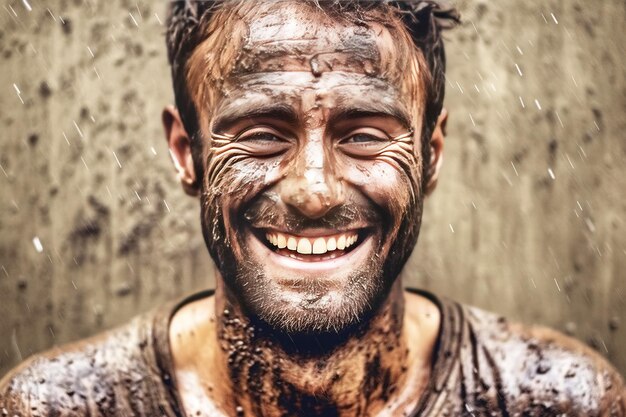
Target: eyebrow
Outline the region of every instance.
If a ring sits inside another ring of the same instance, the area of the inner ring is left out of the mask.
[[[408,113],[402,109],[394,106],[387,106],[379,107],[376,105],[370,106],[366,105],[364,106],[360,106],[341,108],[340,106],[336,111],[332,113],[329,119],[329,124],[333,124],[345,120],[352,120],[364,118],[379,117],[391,117],[396,119],[402,123],[407,128],[411,128],[412,126]]]
[[[240,105],[227,106],[213,122],[212,130],[217,133],[223,131],[238,122],[247,119],[255,119],[263,118],[280,120],[291,124],[295,124],[301,121],[296,110],[291,106],[285,103],[257,104],[250,102]],[[359,101],[360,102],[339,105],[331,111],[331,114],[327,123],[334,124],[346,120],[351,120],[374,117],[391,117],[399,121],[409,130],[412,126],[411,120],[407,111],[403,108],[393,104],[386,104],[379,101],[375,102]]]
[[[290,106],[283,103],[275,103],[277,104],[259,105],[247,105],[237,106],[227,109],[214,120],[213,127],[213,131],[218,132],[222,131],[242,120],[258,118],[268,118],[280,120],[289,123],[296,123],[299,119],[296,111]]]

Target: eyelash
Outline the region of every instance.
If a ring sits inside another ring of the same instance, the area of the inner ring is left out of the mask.
[[[340,141],[341,143],[360,144],[365,144],[369,142],[381,142],[386,140],[375,135],[359,132],[361,133],[356,133]],[[360,136],[365,137],[369,140],[361,141],[357,141],[353,139]]]
[[[248,141],[253,142],[270,142],[272,143],[285,142],[285,139],[271,131],[264,130],[248,133],[252,130],[256,130],[258,127],[256,128],[247,129],[238,134],[235,141],[239,141],[244,142]]]
[[[273,134],[269,132],[258,132],[241,139],[244,140],[269,141],[276,142],[280,141],[284,141],[276,135]]]
[[[273,157],[283,153],[289,149],[289,140],[286,139],[273,131],[273,129],[268,128],[261,130],[261,127],[257,126],[245,130],[239,133],[233,140],[233,142],[237,142],[244,146],[251,155],[261,158]]]

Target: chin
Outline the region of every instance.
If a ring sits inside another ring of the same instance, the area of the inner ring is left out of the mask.
[[[292,334],[338,333],[363,321],[380,303],[391,283],[385,283],[383,275],[383,259],[381,245],[381,233],[372,227],[354,227],[344,230],[308,230],[297,235],[283,231],[247,226],[240,244],[245,258],[236,263],[240,265],[234,277],[224,279],[234,284],[237,297],[251,315],[273,329]]]
[[[378,304],[381,298],[382,286],[378,276],[374,278],[368,273],[359,274],[357,273],[348,278],[346,286],[341,288],[330,288],[317,282],[285,280],[278,281],[264,275],[254,275],[253,277],[259,285],[252,289],[245,289],[250,285],[242,286],[241,300],[253,316],[272,329],[291,334],[307,334],[338,333],[363,321]],[[238,280],[246,280],[247,273],[239,273]]]

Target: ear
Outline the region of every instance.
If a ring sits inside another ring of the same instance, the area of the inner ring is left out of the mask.
[[[429,168],[427,173],[428,177],[428,181],[425,189],[426,195],[429,195],[435,188],[437,184],[439,172],[443,161],[443,155],[442,155],[446,131],[447,120],[448,118],[448,113],[447,109],[443,108],[438,118],[430,140],[430,161]]]
[[[182,185],[184,190],[188,195],[195,196],[199,195],[200,188],[195,172],[192,154],[191,140],[184,127],[178,111],[175,107],[170,105],[165,108],[162,113],[162,121],[171,156],[177,173],[177,176]]]

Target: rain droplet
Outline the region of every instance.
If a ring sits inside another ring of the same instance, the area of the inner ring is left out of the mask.
[[[39,237],[37,237],[37,236],[33,238],[33,243],[37,252],[41,253],[43,251],[43,247]]]

